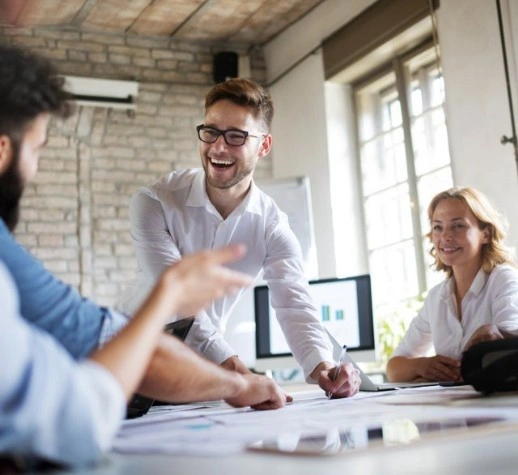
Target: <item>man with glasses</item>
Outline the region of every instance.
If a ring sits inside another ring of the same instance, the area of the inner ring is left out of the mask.
[[[206,96],[204,123],[196,127],[199,140],[202,168],[175,171],[137,192],[132,199],[130,213],[131,231],[139,267],[136,285],[128,290],[121,300],[122,311],[131,311],[138,306],[164,268],[178,261],[184,256],[201,249],[213,249],[233,243],[247,244],[248,252],[244,259],[230,266],[256,278],[262,271],[270,289],[276,314],[292,352],[303,369],[308,382],[318,383],[322,389],[336,397],[355,395],[359,387],[359,373],[349,363],[336,367],[333,361],[331,346],[308,292],[307,281],[304,276],[300,246],[289,226],[286,215],[280,211],[273,200],[257,188],[252,178],[258,160],[269,154],[272,144],[270,129],[273,116],[273,103],[269,92],[255,82],[244,79],[231,79],[213,87]],[[205,312],[198,315],[186,341],[199,352],[224,367],[244,373],[249,371],[221,335],[221,331],[232,308],[241,294],[219,299]]]

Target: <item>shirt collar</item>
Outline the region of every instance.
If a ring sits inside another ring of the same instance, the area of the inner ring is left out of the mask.
[[[207,202],[209,202],[208,196],[206,192],[205,185],[205,174],[202,168],[199,168],[195,176],[188,196],[186,202],[186,206],[201,207],[206,206]]]
[[[471,292],[476,295],[479,295],[480,293],[483,289],[488,279],[489,275],[485,273],[483,269],[481,268],[478,272],[469,290],[469,292]]]
[[[186,206],[199,207],[209,206],[213,208],[206,191],[205,182],[205,174],[203,169],[199,169],[195,176],[188,196],[186,202]],[[261,192],[252,180],[251,189],[243,201],[232,214],[242,214],[246,212],[257,214],[262,214],[260,199]]]
[[[441,296],[444,300],[447,300],[454,292],[454,282],[452,277],[449,277],[445,283],[445,284],[442,289]]]
[[[251,188],[246,201],[248,200],[247,209],[249,212],[260,215],[265,211],[261,207],[261,191],[256,185],[254,181],[252,181]]]
[[[477,296],[483,289],[488,279],[489,275],[485,273],[483,269],[480,268],[467,293],[472,293]],[[453,295],[454,289],[454,282],[452,277],[450,277],[443,288],[442,292],[442,296],[445,300],[451,295]]]

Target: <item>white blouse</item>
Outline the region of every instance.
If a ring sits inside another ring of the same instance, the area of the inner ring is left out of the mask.
[[[419,314],[413,319],[405,336],[391,356],[419,357],[427,355],[433,346],[437,354],[459,359],[474,332],[482,325],[493,324],[510,334],[518,335],[518,270],[508,265],[499,265],[490,274],[486,274],[481,268],[462,301],[462,320],[459,322],[452,277],[431,289]]]

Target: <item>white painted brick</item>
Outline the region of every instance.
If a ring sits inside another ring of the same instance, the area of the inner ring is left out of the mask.
[[[119,54],[115,54],[109,53],[108,57],[108,61],[113,64],[130,64],[131,62],[131,57]]]
[[[151,58],[150,48],[144,48],[125,46],[113,45],[109,45],[108,50],[110,54],[116,54],[122,56],[133,57],[131,56],[142,58]]]
[[[64,236],[60,234],[40,234],[38,237],[38,245],[42,247],[60,247],[64,246]]]
[[[45,39],[40,37],[26,36],[21,36],[15,38],[14,43],[17,45],[29,48],[47,48],[47,43]]]
[[[48,183],[61,185],[62,184],[69,184],[74,183],[78,180],[76,174],[64,171],[53,171],[51,172],[40,170],[37,177],[38,183]]]
[[[27,232],[37,234],[50,234],[56,231],[56,223],[47,223],[41,222],[37,223],[29,222],[27,225]],[[76,227],[74,223],[59,223],[59,231],[65,235],[70,234],[74,234],[76,231]]]
[[[133,58],[132,59],[132,64],[139,67],[148,68],[152,68],[156,67],[156,62],[155,60],[150,58],[145,58],[135,57]]]
[[[116,45],[121,45],[125,44],[125,40],[123,36],[114,34],[108,34],[85,32],[81,32],[81,39],[88,42],[101,43],[99,44],[111,46]]]
[[[133,246],[129,244],[116,244],[114,247],[114,251],[115,255],[120,256],[125,256],[123,257],[129,256],[134,257],[135,253]],[[126,259],[121,259],[124,260]]]
[[[86,61],[87,59],[87,53],[84,51],[80,51],[68,50],[68,58],[72,61]]]
[[[93,181],[90,186],[92,193],[115,193],[116,191],[116,183],[112,182],[107,182]]]
[[[72,199],[77,196],[77,187],[74,185],[68,185],[62,184],[56,185],[55,183],[45,184],[37,182],[36,186],[37,192],[39,196],[53,197],[58,196],[64,196],[70,199]]]
[[[147,162],[147,168],[151,171],[155,172],[158,174],[165,174],[171,170],[171,164],[167,162],[158,161],[154,161],[152,162]]]
[[[128,35],[125,39],[126,39],[126,44],[132,46],[136,46],[146,48],[156,48],[160,49],[167,48],[169,43],[168,38],[160,37],[153,38],[136,36],[132,35]]]
[[[77,287],[78,287],[81,281],[80,275],[78,273],[72,272],[67,272],[65,273],[60,273],[58,274],[59,278],[70,285]]]
[[[45,222],[59,222],[66,221],[70,222],[75,220],[74,216],[64,212],[64,210],[54,209],[44,209],[40,211],[40,221]]]
[[[68,247],[75,247],[77,248],[79,244],[78,243],[78,237],[75,235],[70,235],[70,234],[65,236],[65,246]]]
[[[35,35],[39,37],[57,40],[61,40],[80,41],[80,33],[75,31],[51,30],[52,29],[47,30],[43,29],[35,29]]]
[[[61,248],[56,248],[40,247],[34,250],[34,252],[37,257],[45,261],[55,260],[59,261],[65,259],[73,259],[77,258],[77,249],[60,247]]]
[[[63,261],[58,261],[52,260],[54,261],[48,261],[46,265],[46,268],[51,272],[56,274],[60,274],[65,273],[68,269],[67,262]]]
[[[31,234],[27,234],[24,232],[22,232],[23,224],[22,225],[18,224],[17,228],[15,233],[16,239],[22,246],[28,249],[37,247],[37,236]]]
[[[62,40],[57,41],[57,48],[60,49],[71,50],[86,51],[90,51],[99,52],[104,51],[107,49],[106,45],[93,42],[85,41],[78,41]]]
[[[117,261],[116,257],[110,256],[107,256],[103,257],[96,257],[95,260],[95,265],[96,269],[104,270],[109,269],[116,269],[117,267]]]
[[[137,107],[137,112],[140,118],[144,115],[155,116],[158,110],[158,109],[157,105],[155,105],[139,103]]]
[[[105,63],[108,61],[108,57],[107,53],[88,52],[88,60],[94,63]]]
[[[144,160],[137,158],[133,159],[120,159],[116,160],[116,167],[119,168],[127,170],[143,170],[146,168],[146,164]]]
[[[25,222],[32,221],[38,221],[40,218],[40,211],[26,207],[24,207],[22,211],[22,215],[21,217]]]

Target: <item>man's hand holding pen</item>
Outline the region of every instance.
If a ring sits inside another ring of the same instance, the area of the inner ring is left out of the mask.
[[[352,396],[358,392],[360,385],[360,376],[359,372],[351,363],[345,362],[346,347],[343,347],[341,355],[338,364],[335,366],[328,362],[320,363],[315,369],[312,374],[313,379],[317,381],[319,385],[325,392],[328,397],[334,399],[348,397]]]

